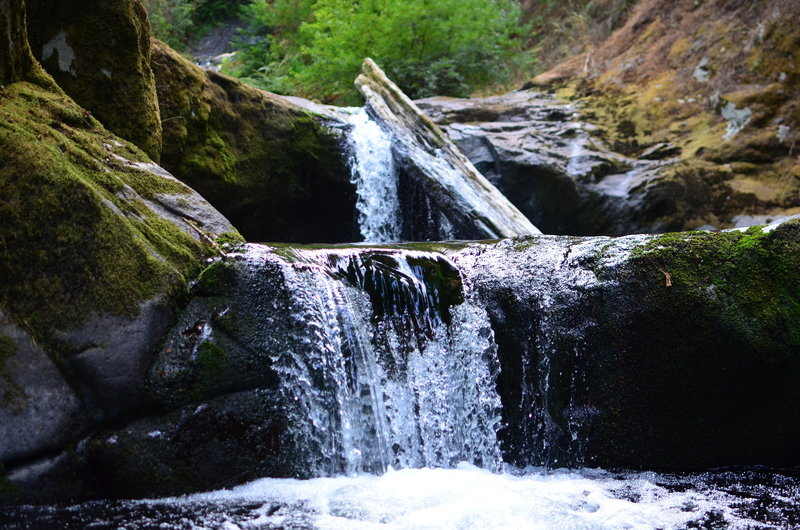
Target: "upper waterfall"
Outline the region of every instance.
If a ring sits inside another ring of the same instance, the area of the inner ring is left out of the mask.
[[[352,126],[350,137],[353,153],[350,159],[351,179],[356,188],[359,229],[365,241],[374,242],[396,242],[402,239],[402,219],[396,167],[392,154],[391,139],[376,122],[371,119],[365,109],[354,109],[348,120]]]
[[[494,186],[485,179],[452,143],[370,59],[365,59],[363,73],[355,82],[365,99],[367,112],[392,139],[392,153],[399,173],[400,201],[403,214],[403,235],[406,240],[486,239],[536,234],[541,233]]]

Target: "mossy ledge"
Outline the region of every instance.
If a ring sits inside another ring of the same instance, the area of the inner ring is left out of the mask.
[[[140,304],[163,291],[173,295],[186,291],[186,281],[200,271],[200,258],[210,253],[209,245],[194,238],[174,224],[155,215],[145,203],[162,193],[173,195],[190,192],[184,185],[136,168],[132,163],[148,163],[146,156],[136,148],[115,138],[68,98],[28,83],[15,83],[0,91],[0,171],[4,188],[0,206],[2,224],[0,274],[6,281],[0,295],[0,302],[20,324],[33,332],[35,338],[47,341],[54,329],[65,329],[81,325],[93,311],[129,316],[136,315]]]

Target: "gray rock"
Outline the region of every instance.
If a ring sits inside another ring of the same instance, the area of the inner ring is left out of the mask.
[[[0,395],[0,463],[21,459],[43,452],[59,448],[79,434],[87,424],[86,414],[76,394],[42,348],[23,330],[13,324],[0,311],[0,379],[1,384]]]
[[[82,328],[56,334],[57,338],[78,353],[67,357],[66,363],[79,379],[83,388],[104,417],[113,417],[129,410],[140,403],[146,374],[156,349],[171,322],[172,312],[170,303],[163,297],[143,303],[137,317],[129,318],[111,315],[95,315]]]
[[[654,185],[669,162],[629,158],[603,148],[591,136],[592,126],[581,121],[578,107],[555,100],[552,96],[532,91],[517,91],[483,99],[433,98],[416,101],[417,105],[445,130],[449,137],[493,184],[538,227],[546,233],[583,235],[590,234],[620,235],[654,230],[658,215],[659,191]],[[664,148],[660,148],[658,159],[668,156]]]

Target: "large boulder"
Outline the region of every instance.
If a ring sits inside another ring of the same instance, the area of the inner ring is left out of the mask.
[[[0,180],[2,184],[0,254],[0,275],[4,278],[0,292],[3,397],[0,406],[4,434],[0,439],[0,461],[6,465],[48,454],[85,431],[92,422],[103,421],[128,413],[142,402],[145,370],[190,282],[202,267],[206,257],[217,254],[221,244],[241,238],[226,219],[195,192],[152,163],[144,153],[107,130],[48,80],[39,84],[19,80],[0,89]]]
[[[150,26],[142,3],[138,0],[61,2],[56,0],[27,0],[28,34],[33,54],[68,95],[101,122],[108,130],[138,146],[153,160],[158,161],[161,148],[161,124],[154,77],[150,67]]]
[[[800,336],[797,331],[800,312],[800,220],[762,229],[756,226],[746,231],[706,232],[611,238],[545,237],[511,240],[489,245],[474,245],[450,256],[478,292],[493,324],[502,366],[498,382],[506,428],[501,434],[506,459],[518,465],[597,465],[605,467],[686,470],[741,464],[798,465],[800,432]]]
[[[249,241],[329,242],[359,240],[355,206],[356,196],[350,177],[345,146],[335,123],[310,113],[279,96],[255,89],[222,74],[200,69],[160,42],[153,40],[151,65],[155,74],[164,132],[164,145],[161,156],[163,166],[206,197],[231,220]]]

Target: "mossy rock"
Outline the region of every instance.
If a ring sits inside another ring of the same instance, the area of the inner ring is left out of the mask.
[[[152,44],[152,67],[156,77],[164,135],[161,163],[178,178],[199,192],[232,221],[239,231],[250,241],[337,242],[360,240],[356,222],[355,195],[341,139],[315,117],[278,96],[255,89],[226,76],[200,69],[183,58],[164,44],[154,40]]]
[[[635,252],[633,258],[619,273],[619,293],[604,300],[594,299],[604,317],[598,323],[599,342],[608,345],[607,354],[598,356],[587,377],[599,377],[588,401],[605,404],[607,414],[592,437],[590,452],[598,465],[696,469],[735,464],[797,465],[800,431],[800,386],[796,383],[800,368],[800,223],[793,220],[766,234],[759,226],[745,232],[669,234],[655,239]]]
[[[226,220],[192,190],[154,164],[134,146],[113,135],[62,92],[21,81],[0,89],[0,223],[4,227],[0,239],[0,274],[4,279],[0,293],[0,307],[8,319],[23,329],[43,349],[98,419],[119,414],[138,403],[146,363],[170,320],[173,308],[186,296],[188,283],[200,272],[205,258],[216,253],[214,237],[240,237]]]
[[[161,125],[154,78],[150,66],[150,25],[144,8],[139,0],[122,0],[111,2],[99,0],[83,0],[71,2],[62,2],[55,0],[27,0],[28,34],[34,55],[63,90],[75,101],[94,116],[109,130],[138,146],[153,160],[158,161],[161,149]]]

